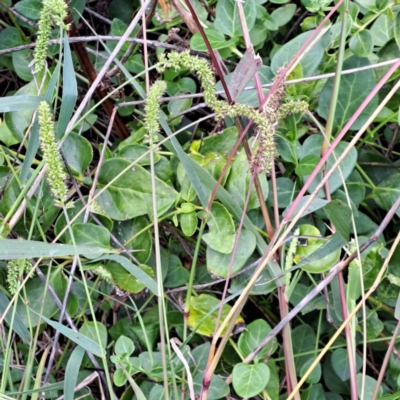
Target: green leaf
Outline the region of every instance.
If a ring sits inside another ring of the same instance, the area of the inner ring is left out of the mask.
[[[135,144],[130,145],[124,145],[118,153],[119,158],[124,158],[132,161],[136,160],[143,155],[149,151],[149,148],[143,145]],[[146,166],[144,165],[150,165],[150,153],[138,160],[138,165]],[[154,165],[160,160],[160,156],[158,152],[154,150],[153,155]]]
[[[370,30],[373,40],[374,46],[382,46],[386,43],[393,37],[394,33],[394,27],[393,20],[386,14],[381,14],[375,21],[372,26]]]
[[[191,297],[188,320],[187,323],[190,328],[195,329],[201,322],[201,325],[197,328],[196,333],[207,336],[211,336],[214,332],[215,327],[218,315],[218,308],[213,312],[203,321],[207,314],[215,307],[220,306],[220,300],[208,294],[202,294],[196,297]],[[225,319],[231,310],[231,306],[224,304],[222,308],[220,323]],[[243,319],[240,316],[235,323],[243,323]]]
[[[42,2],[39,0],[21,0],[23,1],[18,1],[15,5],[15,10],[27,18],[34,20],[39,20],[42,7]]]
[[[381,181],[374,192],[373,191],[372,196],[380,208],[387,210],[394,204],[400,195],[400,173],[395,173],[390,175]],[[400,209],[397,209],[396,214],[398,216],[400,216]]]
[[[367,30],[363,30],[355,34],[351,39],[349,45],[351,50],[356,56],[363,57],[368,57],[371,55],[373,48],[373,40],[371,32]]]
[[[5,239],[0,239],[0,252],[2,259],[7,260],[25,258],[50,257],[59,257],[75,255],[76,251],[79,254],[91,255],[108,253],[113,251],[102,247],[82,246],[64,245],[62,244],[48,243],[36,241]]]
[[[278,208],[285,208],[289,206],[293,200],[298,190],[295,190],[295,183],[291,179],[284,177],[279,177],[276,181],[278,204]],[[268,205],[272,206],[272,200],[268,199]]]
[[[33,78],[31,70],[29,65],[33,59],[33,55],[32,51],[28,50],[20,50],[22,51],[12,52],[12,58],[13,66],[18,77],[26,81],[31,81]]]
[[[310,236],[307,240],[307,244],[304,246],[297,246],[296,253],[294,260],[298,265],[303,259],[309,256],[325,244],[324,240],[316,238],[314,237],[320,237],[321,235],[318,229],[311,225],[304,224],[300,226],[300,236]],[[326,271],[330,269],[338,260],[340,256],[340,248],[332,253],[328,254],[328,255],[317,260],[301,266],[301,268],[308,272],[313,273],[321,273]]]
[[[229,387],[223,379],[217,375],[212,375],[209,389],[208,390],[208,400],[217,400],[223,398],[227,398],[229,391]],[[196,394],[200,394],[203,382],[204,377],[204,373],[199,373],[194,377],[193,382],[194,388]]]
[[[329,201],[317,198],[314,198],[307,208],[304,211],[301,215],[303,217],[314,212],[315,211],[327,205]],[[290,219],[291,220],[296,216],[300,210],[309,199],[311,195],[308,195],[301,198],[293,212]],[[289,207],[281,214],[285,217],[286,216],[288,212],[290,207]]]
[[[244,332],[240,335],[238,343],[238,347],[243,356],[246,357],[251,353],[270,332],[272,329],[270,325],[266,321],[262,319],[257,319],[249,324]],[[260,361],[264,359],[267,354],[272,354],[276,351],[278,344],[275,338],[257,354],[255,361]]]
[[[85,353],[85,349],[78,345],[73,351],[69,359],[68,360],[67,365],[65,370],[64,391],[64,398],[67,400],[74,400],[74,389],[76,386],[81,365],[83,357]]]
[[[288,4],[286,5],[278,8],[272,12],[271,16],[278,27],[284,26],[285,25],[292,20],[293,17],[297,8],[297,4]]]
[[[77,223],[72,226],[72,230],[77,245],[82,245],[90,247],[103,247],[107,248],[110,247],[110,233],[108,229],[103,226],[99,226],[91,223]],[[104,252],[103,250],[97,257],[101,256]]]
[[[203,235],[203,239],[212,249],[224,254],[228,254],[232,252],[235,240],[235,228],[233,220],[227,209],[219,203],[215,202],[212,205],[210,212],[207,219],[207,224],[209,228],[209,232]]]
[[[179,258],[173,254],[170,254],[169,258],[168,269],[168,273],[164,281],[164,286],[167,288],[173,288],[181,286],[186,285],[189,280],[189,271],[184,268]]]
[[[400,49],[400,12],[397,12],[395,15],[393,23],[394,35],[395,40],[399,49]]]
[[[12,330],[27,344],[29,344],[31,340],[30,334],[20,316],[16,311],[14,314],[13,309],[14,307],[11,305],[7,314],[4,314],[7,307],[9,307],[9,301],[5,294],[0,290],[0,313],[4,318],[8,325],[11,326],[11,322],[13,318]]]
[[[20,30],[19,30],[15,27],[10,26],[3,29],[0,33],[0,50],[2,50],[12,48],[24,44]],[[12,55],[7,55],[10,56]]]
[[[375,398],[374,393],[377,382],[375,379],[367,375],[364,377],[362,373],[358,373],[357,376],[357,384],[358,392],[361,393],[363,383],[365,382],[364,390],[365,388],[363,400],[372,400]],[[378,396],[381,396],[383,393],[383,389],[381,385],[378,392]]]
[[[234,368],[232,374],[232,383],[235,391],[240,397],[247,398],[255,396],[261,392],[267,386],[270,376],[269,366],[261,363],[253,365],[238,363]]]
[[[206,36],[208,39],[212,48],[215,50],[222,49],[232,46],[236,42],[232,39],[226,40],[223,33],[219,30],[212,28],[206,28],[205,31]],[[207,51],[207,48],[201,35],[198,31],[192,37],[190,42],[190,46],[192,50],[199,51]]]
[[[40,316],[43,320],[62,334],[69,339],[80,346],[87,351],[97,356],[102,357],[105,353],[104,347],[107,343],[107,332],[105,327],[101,323],[97,322],[102,340],[102,348],[94,340],[97,340],[97,336],[94,330],[94,322],[85,322],[83,326],[81,327],[80,332],[73,331],[73,330],[55,321],[53,321],[40,314],[34,313]]]
[[[185,235],[189,237],[193,235],[196,231],[198,222],[198,218],[196,212],[192,211],[194,212],[186,213],[185,213],[180,216],[180,223],[182,231]]]
[[[337,130],[341,129],[361,104],[377,83],[374,70],[363,70],[355,73],[342,76],[341,78],[336,111],[334,119],[334,126]],[[332,94],[333,80],[331,77],[327,82],[321,92],[319,99],[319,103],[317,111],[322,118],[327,118]],[[367,120],[378,105],[378,98],[376,95],[369,103],[364,110],[350,128],[352,130],[359,130]],[[344,61],[343,65],[343,69],[354,69],[370,65],[370,61],[366,58],[361,58],[353,56]]]
[[[239,241],[232,267],[231,274],[238,272],[245,264],[254,251],[256,246],[256,239],[253,233],[243,228]],[[207,269],[213,276],[226,278],[228,274],[228,270],[232,256],[232,252],[228,254],[224,254],[217,251],[208,246],[206,255],[207,263]]]
[[[271,62],[272,71],[276,74],[281,67],[288,64],[293,56],[301,47],[311,34],[314,31],[308,31],[297,36],[279,49],[274,55]],[[304,55],[300,62],[304,77],[312,76],[318,67],[318,66],[321,61],[324,54],[324,50],[320,40],[314,44],[308,53]]]
[[[345,204],[339,201],[332,201],[325,205],[324,210],[327,216],[330,221],[334,226],[339,234],[347,241],[350,237],[351,219],[351,209]]]
[[[225,186],[226,190],[230,193],[237,204],[243,209],[250,185],[251,179],[251,175],[249,171],[247,157],[243,149],[237,155],[233,162],[231,164],[231,169]],[[249,210],[260,208],[260,205],[254,184],[253,186],[247,208]],[[266,199],[268,195],[268,184],[265,176],[261,175],[260,174],[259,179],[263,194],[264,199]]]
[[[354,169],[357,161],[357,149],[352,148],[339,166],[341,173],[341,175],[337,168],[328,180],[328,184],[331,195],[346,182],[347,179]],[[302,147],[303,149],[303,157],[304,157],[310,154],[317,154],[318,156],[321,148],[323,139],[321,135],[312,135],[305,140]],[[344,151],[348,144],[345,142],[340,142],[336,147],[333,153],[329,157],[326,166],[327,170],[331,169],[336,160]],[[312,193],[323,178],[322,172],[320,171],[308,188],[308,192]],[[318,197],[325,197],[325,190],[321,189],[318,193]],[[308,179],[309,176],[305,176],[304,180]]]
[[[275,137],[277,149],[280,156],[285,161],[290,163],[297,164],[298,156],[298,150],[301,150],[300,145],[298,141],[294,142],[289,141],[287,138],[279,134],[278,133]]]
[[[242,35],[242,31],[239,17],[236,5],[234,1],[230,0],[218,0],[216,8],[216,17],[214,23],[215,28],[219,31],[231,37],[236,37]],[[244,16],[246,20],[247,28],[250,31],[254,25],[256,17],[255,6],[255,0],[247,0],[243,5]]]
[[[320,381],[322,371],[321,370],[321,366],[319,362],[318,362],[308,377],[306,381],[307,383],[314,384]],[[305,374],[314,362],[315,358],[311,357],[304,363],[300,371],[300,376],[306,375]]]
[[[129,338],[125,336],[120,336],[118,340],[116,341],[115,346],[115,354],[120,357],[124,355],[129,356],[132,354],[135,349],[135,347],[133,341]]]
[[[156,344],[158,337],[159,339],[159,334],[160,326],[158,320],[157,322],[148,323],[148,322],[144,323],[144,328],[141,324],[136,324],[129,327],[141,344],[147,348],[148,344],[152,347]]]
[[[107,160],[103,163],[98,180],[98,189],[102,188],[118,175],[123,174],[117,179],[98,197],[98,201],[109,216],[114,219],[119,220],[124,220],[147,214],[152,215],[152,199],[151,180],[150,173],[139,165],[129,168],[131,163],[127,160],[119,158]],[[161,215],[167,211],[177,198],[178,194],[173,188],[157,178],[155,178],[156,194],[156,204],[158,215]]]
[[[113,256],[107,256],[96,259],[94,262],[102,260],[109,260],[114,261],[119,264],[129,272],[131,276],[123,274],[122,278],[119,274],[118,276],[116,270],[114,279],[118,279],[120,285],[128,284],[127,279],[132,279],[131,283],[137,285],[137,286],[142,285],[148,289],[154,294],[157,295],[158,291],[157,285],[156,283],[149,274],[150,271],[148,266],[139,267],[130,262],[127,258],[119,255]],[[119,280],[120,276],[122,280]],[[110,271],[113,273],[115,271]],[[140,291],[144,289],[142,288]]]
[[[320,160],[320,157],[316,156],[317,155],[310,154],[301,159],[301,160],[300,164],[296,167],[295,171],[296,175],[300,177],[308,175],[310,175]]]
[[[68,164],[73,171],[81,175],[83,175],[86,169],[90,164],[92,160],[93,156],[93,152],[92,147],[89,141],[83,137],[73,132],[71,132],[66,138],[63,142],[61,149],[63,153],[65,159]]]
[[[149,226],[149,220],[143,216],[125,221],[118,221],[114,226],[112,232],[117,239],[129,250],[135,251],[135,258],[142,264],[146,263],[150,257],[152,249],[153,238],[150,229],[144,229]]]

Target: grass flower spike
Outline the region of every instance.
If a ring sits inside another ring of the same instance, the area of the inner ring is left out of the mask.
[[[51,190],[52,194],[55,199],[55,203],[57,206],[61,206],[67,201],[67,188],[64,181],[66,179],[66,175],[64,171],[62,161],[59,153],[54,131],[54,125],[49,106],[46,101],[42,101],[38,109],[40,130],[39,132],[41,147],[43,155],[43,159],[47,168],[47,177]]]
[[[280,119],[291,113],[303,111],[308,107],[308,103],[300,101],[288,103],[282,112],[278,112],[282,106],[281,102],[284,94],[284,83],[282,83],[264,108],[264,112],[262,113],[244,104],[235,104],[231,105],[225,102],[217,99],[215,89],[215,81],[213,73],[207,61],[192,55],[188,51],[180,53],[174,52],[169,53],[168,57],[161,55],[158,70],[161,73],[169,68],[173,68],[177,70],[187,69],[197,74],[200,80],[204,90],[204,98],[207,104],[216,114],[216,118],[233,117],[245,117],[254,121],[257,127],[257,133],[258,141],[255,152],[251,161],[251,173],[260,173],[267,172],[271,169],[276,151],[274,141],[275,127]]]
[[[63,0],[43,0],[43,7],[40,15],[39,26],[37,37],[37,41],[34,56],[35,70],[38,72],[42,71],[44,66],[47,55],[47,43],[51,35],[52,26],[55,25],[67,30],[69,29],[69,25],[64,22],[68,15],[68,4]]]
[[[15,294],[18,288],[18,282],[24,272],[27,273],[31,270],[32,266],[31,262],[26,259],[16,259],[14,260],[10,260],[7,264],[7,283],[10,294],[13,295]]]
[[[159,113],[160,109],[159,102],[162,95],[166,89],[166,83],[163,81],[156,81],[151,87],[148,96],[146,100],[145,111],[145,120],[144,124],[147,131],[147,134],[145,140],[148,144],[152,145],[158,141],[157,135],[159,131]]]

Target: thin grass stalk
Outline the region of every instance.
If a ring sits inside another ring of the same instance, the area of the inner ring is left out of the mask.
[[[187,293],[185,301],[184,312],[183,314],[184,318],[184,325],[183,336],[184,342],[187,338],[187,327],[188,329],[187,321],[189,316],[189,312],[191,301],[191,297],[192,291],[195,275],[197,264],[199,254],[201,245],[201,239],[205,229],[206,224],[206,220],[202,219],[198,234],[198,239],[197,239],[192,261],[190,272],[189,279],[187,286]]]
[[[387,269],[389,263],[396,249],[400,242],[400,233],[399,231],[389,251],[388,255],[385,259],[384,263],[377,276],[372,286],[368,291],[365,296],[357,305],[338,329],[316,358],[310,367],[306,372],[295,389],[295,391],[299,391],[301,387],[305,382],[316,366],[322,359],[329,350],[334,342],[335,342],[346,326],[356,314],[365,303],[366,299],[375,291],[378,285],[382,279]],[[392,208],[396,211],[400,204],[400,196]],[[287,400],[293,400],[293,395],[292,393]]]
[[[380,368],[379,375],[377,379],[374,391],[371,400],[375,400],[377,399],[379,394],[379,390],[385,374],[390,358],[391,354],[395,348],[395,346],[398,336],[400,332],[400,320],[398,320],[398,322],[394,331],[390,342],[386,352],[385,357]]]

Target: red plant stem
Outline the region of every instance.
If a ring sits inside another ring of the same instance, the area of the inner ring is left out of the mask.
[[[192,5],[189,0],[185,0],[185,4],[186,4],[193,18],[206,45],[208,51],[210,55],[214,62],[213,63],[219,77],[227,98],[229,104],[232,104],[232,99],[223,74],[219,64],[215,59],[212,48],[206,35],[202,27],[195,11]]]
[[[378,92],[387,81],[390,77],[400,65],[400,58],[385,74],[374,88],[368,95],[352,116],[338,135],[332,143],[331,145],[303,186],[296,198],[290,207],[287,213],[282,222],[285,224],[289,221],[291,216],[296,208],[300,200],[304,195],[309,187],[311,183],[315,178],[317,174],[324,165],[328,158],[355,121],[363,111],[372,99]]]

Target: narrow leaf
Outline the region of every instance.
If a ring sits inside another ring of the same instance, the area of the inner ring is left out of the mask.
[[[64,389],[64,400],[74,400],[74,389],[76,385],[81,363],[85,352],[84,348],[78,345],[73,351],[68,361],[65,372]]]

